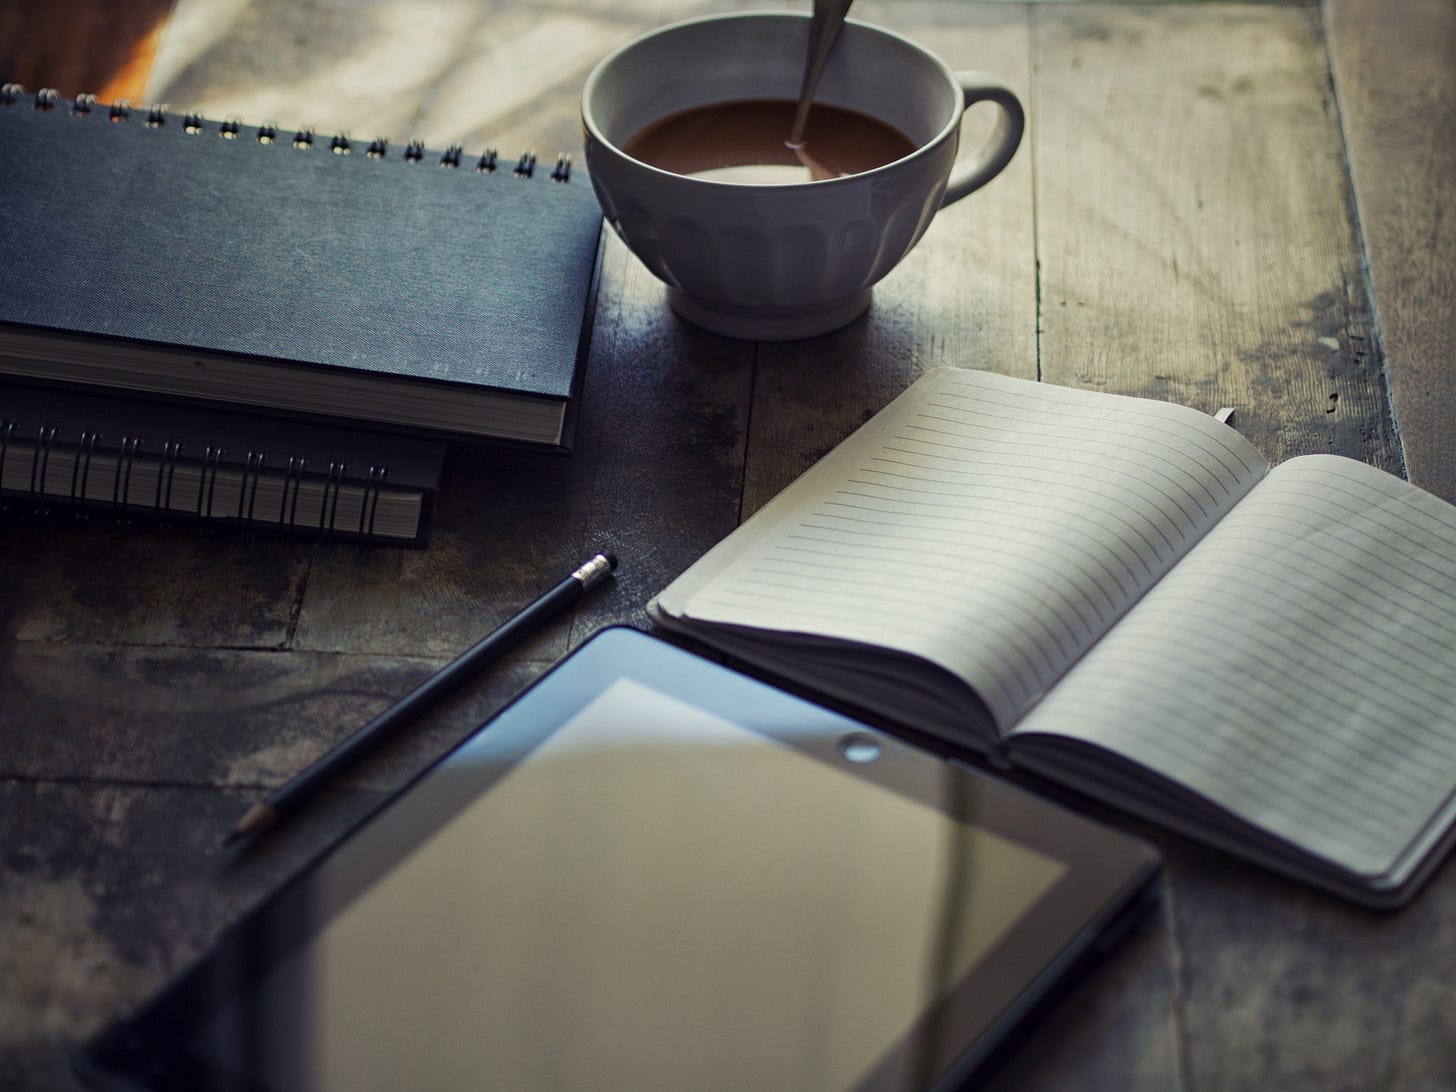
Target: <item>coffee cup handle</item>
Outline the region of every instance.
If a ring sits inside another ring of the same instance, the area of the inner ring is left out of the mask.
[[[1018,147],[1025,128],[1025,114],[1020,100],[1007,84],[996,76],[983,72],[965,71],[954,74],[963,92],[965,109],[978,102],[989,101],[999,107],[1000,116],[995,130],[974,155],[956,165],[951,172],[941,204],[942,208],[960,199],[989,182],[1010,162]]]

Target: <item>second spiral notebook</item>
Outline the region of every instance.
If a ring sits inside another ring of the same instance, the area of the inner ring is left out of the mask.
[[[417,144],[357,141],[57,97],[5,87],[0,103],[0,374],[99,390],[190,401],[449,437],[486,438],[568,449],[590,336],[602,218],[586,178],[572,176],[568,162],[427,151]]]

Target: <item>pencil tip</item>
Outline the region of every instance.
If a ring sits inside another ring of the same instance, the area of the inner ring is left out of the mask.
[[[265,803],[255,803],[238,823],[225,837],[222,844],[228,846],[245,837],[272,825],[277,820],[277,811]]]

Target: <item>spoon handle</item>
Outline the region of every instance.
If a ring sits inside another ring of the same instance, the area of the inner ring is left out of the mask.
[[[802,145],[813,94],[826,61],[853,0],[814,0],[809,35],[809,45],[804,75],[795,117],[788,143],[792,146]]]

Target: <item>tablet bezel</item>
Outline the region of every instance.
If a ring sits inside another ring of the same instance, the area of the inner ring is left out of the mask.
[[[932,1087],[954,1085],[975,1070],[1036,1003],[1118,922],[1142,902],[1159,867],[1156,851],[1137,839],[1099,825],[974,770],[959,767],[875,728],[736,672],[634,629],[613,626],[600,632],[515,698],[503,710],[378,808],[222,936],[199,961],[132,1016],[119,1020],[87,1044],[76,1060],[78,1073],[99,1088],[240,1090],[250,1087],[182,1052],[187,1027],[194,1028],[301,944],[411,853],[421,842],[531,755],[539,745],[618,680],[630,679],[812,756],[849,776],[868,780],[945,813],[947,777],[965,778],[976,790],[976,824],[1066,865],[1060,876],[939,1004],[932,1006],[866,1077],[862,1087],[877,1087],[876,1074],[895,1072],[902,1052],[931,1050]],[[864,763],[845,760],[839,741],[853,733],[866,733],[883,743],[880,759]]]

